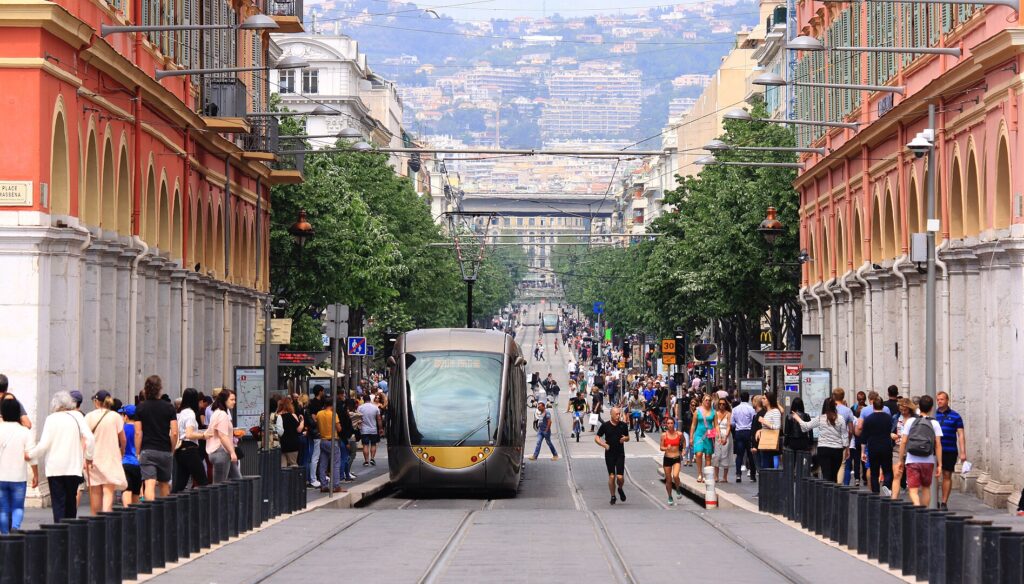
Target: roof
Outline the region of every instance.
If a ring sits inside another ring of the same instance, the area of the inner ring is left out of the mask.
[[[468,350],[497,353],[505,353],[507,344],[515,345],[510,336],[501,331],[485,329],[447,328],[439,329],[422,329],[406,332],[398,342],[399,349],[405,352],[414,352],[460,350]],[[512,349],[517,355],[519,350]]]

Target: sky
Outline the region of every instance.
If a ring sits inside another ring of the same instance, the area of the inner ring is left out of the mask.
[[[601,0],[587,0],[582,2],[578,0],[422,0],[417,4],[423,8],[432,8],[438,12],[456,19],[473,19],[484,20],[492,18],[524,16],[540,17],[557,13],[567,17],[628,12],[638,12],[648,8],[693,2],[693,0],[683,0],[674,3],[663,0]]]

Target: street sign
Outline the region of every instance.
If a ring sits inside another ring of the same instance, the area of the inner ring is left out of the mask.
[[[349,308],[347,305],[339,304],[333,304],[326,307],[324,322],[327,323],[332,324],[336,322],[343,323],[347,323],[349,320]]]
[[[800,375],[802,369],[802,365],[786,365],[784,368],[784,381],[785,391],[790,391],[795,392],[799,391]]]
[[[367,348],[367,352],[366,356],[369,357],[374,357],[375,355],[375,350],[374,346],[368,346]]]
[[[676,364],[676,355],[673,353],[662,353],[662,363],[665,365],[672,365]]]
[[[236,407],[235,414],[238,427],[246,428],[259,425],[260,417],[264,412],[265,376],[263,367],[246,367],[236,366],[234,370],[235,376],[234,388],[236,397]]]
[[[277,345],[288,345],[291,341],[291,334],[292,320],[289,318],[271,318],[271,343]],[[257,317],[255,333],[255,344],[260,345],[264,344],[265,329],[264,320]]]
[[[280,366],[314,366],[328,357],[326,352],[290,351],[288,352],[278,352],[278,361]]]
[[[365,337],[348,337],[347,342],[347,354],[350,356],[367,356],[367,345]]]
[[[593,302],[593,313],[599,315],[604,313],[605,302],[601,301]]]
[[[322,344],[325,348],[330,346],[330,336],[326,334],[322,334]]]
[[[761,365],[766,367],[773,366],[796,365],[801,364],[803,353],[800,351],[748,351],[749,356]]]
[[[672,339],[663,339],[661,342],[661,350],[663,355],[671,354],[675,356],[676,350],[676,342],[674,338]]]

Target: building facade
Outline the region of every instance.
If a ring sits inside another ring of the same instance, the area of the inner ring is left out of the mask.
[[[950,392],[953,407],[966,419],[967,455],[975,466],[963,484],[992,505],[1014,504],[1024,477],[1024,437],[1019,430],[1024,422],[1024,338],[1024,226],[1019,112],[1022,105],[1024,33],[1017,13],[1003,6],[804,2],[798,5],[799,34],[815,36],[828,45],[959,47],[962,56],[878,53],[801,53],[797,61],[797,75],[813,81],[901,86],[905,93],[796,89],[796,116],[805,119],[857,121],[860,130],[807,128],[798,131],[799,142],[829,148],[827,156],[809,156],[795,185],[800,195],[801,244],[814,259],[803,267],[804,332],[822,335],[822,365],[833,369],[836,386],[884,391],[889,384],[898,384],[903,395],[922,395],[925,390],[925,279],[910,258],[912,234],[926,232],[926,158],[917,158],[905,145],[928,126],[927,105],[936,105],[936,205],[938,257],[937,389]]]
[[[266,32],[241,30],[99,35],[100,24],[235,24],[262,9],[252,3],[198,2],[67,0],[44,2],[14,0],[0,4],[0,80],[8,106],[0,115],[0,122],[11,142],[0,160],[0,263],[6,282],[0,291],[0,350],[13,392],[37,422],[46,415],[53,392],[77,389],[87,396],[102,388],[130,404],[146,376],[159,373],[172,397],[189,385],[204,390],[233,385],[233,367],[255,362],[254,330],[259,299],[267,289],[267,251],[269,188],[279,182],[302,180],[296,172],[273,168],[271,154],[257,147],[263,126],[244,118],[249,108],[266,109],[266,86],[263,71],[216,78],[196,75],[155,79],[156,70],[266,66],[276,53]],[[295,15],[280,15],[281,30],[301,28]]]

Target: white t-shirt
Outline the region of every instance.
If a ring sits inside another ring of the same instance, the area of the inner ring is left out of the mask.
[[[362,416],[360,432],[363,434],[374,434],[378,433],[377,421],[377,417],[380,411],[378,406],[371,402],[361,404],[356,411]]]
[[[927,457],[917,456],[907,452],[906,459],[906,464],[919,463],[936,463],[936,458],[934,453]],[[902,436],[909,436],[911,427],[921,418],[912,418],[905,421],[902,431]],[[936,438],[941,438],[943,435],[941,427],[938,421],[931,419]]]

